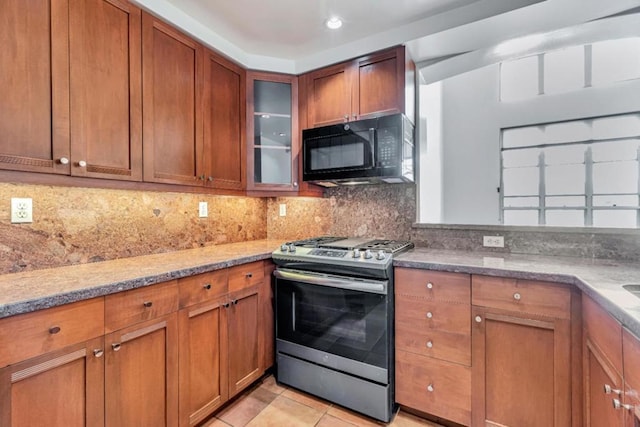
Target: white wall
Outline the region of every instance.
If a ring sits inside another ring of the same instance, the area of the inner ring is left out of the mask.
[[[633,80],[619,83],[606,87],[584,89],[565,94],[540,96],[530,100],[507,103],[499,103],[499,65],[495,64],[447,79],[442,82],[443,188],[443,223],[456,224],[499,224],[499,194],[496,190],[500,180],[500,128],[581,118],[640,111],[640,80]],[[430,201],[421,199],[421,205]],[[421,171],[421,187],[423,178]]]

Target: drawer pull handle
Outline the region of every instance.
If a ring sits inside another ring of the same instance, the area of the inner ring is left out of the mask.
[[[475,316],[475,322],[480,323],[482,322],[482,320],[481,316],[477,315],[479,316]]]
[[[611,400],[612,401],[614,409],[618,410],[619,409],[624,409],[629,411],[633,409],[633,406],[629,404],[622,404],[620,400],[615,398]]]
[[[246,277],[248,278],[252,278],[253,274],[252,276],[252,273],[246,273]]]
[[[434,287],[433,283],[429,282],[426,285],[427,289],[433,289],[433,285]]]
[[[517,292],[513,295],[514,300],[518,301],[521,300],[521,294]]]
[[[622,395],[622,390],[612,388],[609,384],[605,384],[604,387],[604,393],[607,394],[612,394],[612,393],[617,395],[620,396]]]
[[[426,347],[429,348],[433,348],[433,343],[432,341],[428,341],[426,344]]]
[[[117,352],[118,351],[121,349],[121,343],[116,343],[112,344],[112,347],[113,351]]]
[[[101,349],[95,349],[94,348],[93,353],[96,358],[100,358],[102,355],[103,357],[104,351]]]
[[[429,384],[427,387],[427,391],[429,392],[433,392],[434,390],[433,384]]]
[[[53,326],[49,329],[49,333],[52,335],[59,333],[61,330],[62,329],[58,326]]]
[[[147,302],[143,302],[143,306],[146,308],[148,308],[152,307],[153,304],[152,301],[145,301]]]
[[[433,316],[432,312],[427,312],[426,317],[430,319],[434,318],[433,317]]]
[[[202,287],[206,290],[210,290],[211,288],[211,284],[208,283],[206,284]]]

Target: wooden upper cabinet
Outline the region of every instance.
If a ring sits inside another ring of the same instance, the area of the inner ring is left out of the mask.
[[[343,63],[309,73],[306,77],[307,87],[307,104],[309,118],[308,123],[310,127],[317,127],[349,121],[351,120],[352,109],[351,104],[353,81],[353,71],[351,63]]]
[[[305,75],[308,127],[316,127],[396,113],[405,113],[414,121],[415,97],[407,94],[415,93],[415,65],[407,56],[404,47],[400,46],[384,51],[375,53],[353,60],[311,72]]]
[[[228,61],[209,51],[206,51],[204,66],[204,173],[206,177],[206,185],[214,188],[233,189],[244,189],[246,180],[245,129],[246,105],[245,101],[246,81],[246,72],[241,67]]]
[[[70,22],[69,35],[70,57],[70,87],[71,175],[141,181],[142,171],[141,46],[141,11],[127,2],[116,0],[70,0]]]
[[[143,123],[144,181],[203,186],[205,179],[201,155],[203,143],[202,130],[202,69],[203,49],[199,44],[151,15],[142,13]]]
[[[70,82],[71,97],[70,101],[71,115],[71,175],[141,181],[142,176],[142,91],[140,50],[141,46],[140,32],[141,26],[140,9],[126,2],[117,0],[70,0],[70,17],[69,36],[71,77]]]
[[[0,91],[2,98],[0,105],[0,168],[28,171],[68,174],[71,165],[58,162],[62,158],[69,159],[69,60],[68,37],[69,30],[68,9],[68,0],[3,0],[0,10]]]

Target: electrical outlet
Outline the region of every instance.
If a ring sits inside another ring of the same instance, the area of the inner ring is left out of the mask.
[[[31,198],[11,198],[11,223],[33,223],[32,208],[33,207]]]
[[[504,248],[504,237],[502,236],[483,236],[483,246],[485,247]]]
[[[283,204],[279,204],[279,216],[283,217],[286,216],[287,212],[286,208],[286,204],[282,203]]]
[[[200,218],[204,218],[208,217],[208,203],[203,201],[204,202],[199,202],[199,216]]]

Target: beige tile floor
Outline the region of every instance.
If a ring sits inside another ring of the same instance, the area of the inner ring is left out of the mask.
[[[201,427],[245,427],[315,427],[379,427],[385,424],[358,414],[296,390],[278,385],[273,376],[268,376],[252,387],[227,407],[202,424]],[[388,426],[399,427],[442,427],[437,424],[422,419],[402,411],[400,411]]]

